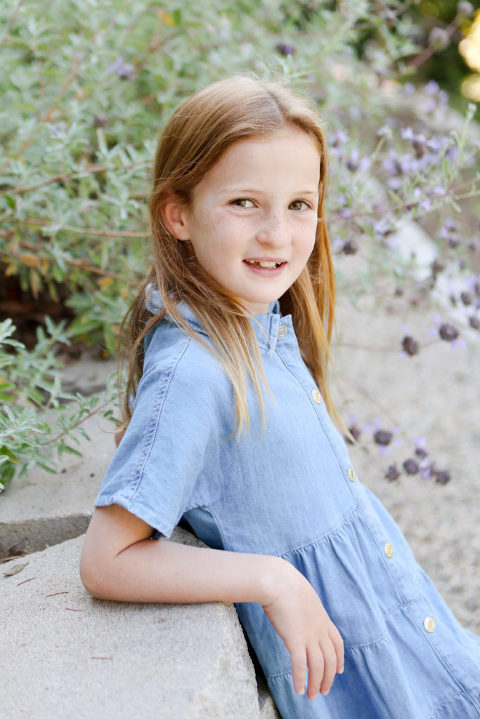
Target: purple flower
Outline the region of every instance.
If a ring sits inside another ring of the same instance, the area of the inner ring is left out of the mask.
[[[393,433],[386,430],[379,429],[375,432],[373,436],[375,443],[381,446],[388,446],[391,442],[393,437]]]
[[[358,426],[355,423],[348,427],[350,433],[353,438],[354,441],[358,441],[361,435],[361,431]],[[352,445],[352,440],[349,438],[347,438],[347,442]]]
[[[380,236],[385,237],[393,233],[394,229],[386,218],[382,218],[377,222],[375,223],[373,228],[376,234]]]
[[[353,239],[352,239],[345,241],[343,244],[342,250],[344,254],[348,255],[352,255],[357,253],[358,251],[358,246],[357,242]]]
[[[440,263],[436,258],[432,263],[431,265],[431,269],[433,277],[436,278],[437,275],[445,270],[445,266]]]
[[[459,334],[458,330],[452,325],[448,323],[443,323],[439,329],[439,334],[442,339],[449,342],[452,342],[458,338]]]
[[[445,154],[446,158],[452,163],[455,163],[458,157],[459,151],[459,149],[457,145],[451,145],[447,150]]]
[[[405,460],[402,465],[405,471],[408,475],[413,475],[418,473],[420,468],[419,469],[419,465],[415,459],[411,458]]]
[[[107,69],[107,72],[116,72],[119,78],[124,79],[130,79],[134,77],[136,73],[135,67],[130,63],[124,62],[123,56],[119,56]]]
[[[425,86],[424,88],[427,94],[434,96],[438,94],[440,88],[437,82],[433,80],[430,80]]]
[[[448,139],[444,137],[441,138],[437,136],[434,136],[426,142],[427,148],[437,155],[439,151],[445,148],[448,143]]]
[[[432,206],[431,200],[428,198],[426,198],[420,202],[418,206],[420,210],[425,211],[423,212],[428,212],[431,210]]]
[[[434,27],[430,32],[429,37],[429,43],[437,50],[442,50],[449,46],[450,41],[450,37],[447,31],[443,28],[438,27]]]
[[[415,436],[413,439],[415,447],[418,448],[425,448],[426,443],[427,441],[425,437],[423,436]]]
[[[471,3],[466,0],[460,0],[457,5],[457,12],[462,15],[469,17],[474,14],[473,13],[475,8],[474,7]]]
[[[409,125],[408,127],[402,129],[400,134],[402,139],[411,140],[414,138],[414,134],[412,129]]]
[[[281,42],[276,45],[275,48],[279,54],[284,55],[282,56],[287,56],[295,54],[296,50],[296,47],[292,45]]]
[[[386,137],[387,139],[391,139],[392,137],[392,130],[390,126],[388,125],[384,125],[384,126],[380,128],[377,132],[378,137]]]
[[[396,175],[400,173],[401,167],[398,158],[397,152],[393,148],[389,150],[388,157],[384,160],[383,164],[384,168],[388,173],[390,175]]]
[[[333,252],[338,252],[343,251],[343,241],[339,236],[335,237],[331,243],[331,248]]]
[[[443,90],[442,89],[439,93],[439,105],[447,106],[448,105],[449,97],[447,92]]]
[[[450,474],[448,471],[444,470],[434,470],[435,482],[436,482],[443,485],[449,482],[451,478]]]
[[[407,335],[402,338],[402,349],[407,355],[412,356],[418,354],[419,350],[419,345],[417,341],[412,337]]]
[[[400,476],[400,472],[397,468],[395,464],[393,464],[388,467],[385,477],[388,481],[395,481]]]
[[[330,141],[330,146],[334,148],[338,148],[340,145],[345,144],[348,140],[348,135],[342,130],[338,130],[332,137]]]
[[[359,152],[357,148],[354,148],[351,153],[350,157],[347,161],[346,164],[349,170],[351,171],[355,171],[358,169],[359,165]]]
[[[446,239],[453,233],[457,231],[457,226],[455,222],[451,218],[447,218],[444,223],[440,231],[439,235],[442,239]]]

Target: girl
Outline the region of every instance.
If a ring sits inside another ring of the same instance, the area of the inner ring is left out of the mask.
[[[81,576],[86,589],[95,597],[139,602],[235,602],[239,617],[262,666],[279,711],[285,719],[459,719],[480,717],[480,639],[460,626],[414,558],[397,525],[371,492],[360,483],[331,419],[339,421],[328,388],[329,343],[333,324],[334,280],[323,211],[327,166],[324,137],[317,116],[300,98],[282,86],[238,76],[210,85],[180,105],[167,125],[157,151],[150,207],[154,265],[132,306],[130,319],[131,363],[124,411],[129,424],[103,481],[82,551]],[[186,546],[167,541],[181,518],[209,548]]]

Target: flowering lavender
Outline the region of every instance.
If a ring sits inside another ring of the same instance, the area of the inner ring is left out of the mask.
[[[389,431],[380,429],[375,432],[373,436],[375,443],[382,446],[388,446],[391,442],[393,437],[393,433]]]
[[[296,47],[294,45],[281,42],[274,46],[278,53],[284,56],[294,55],[296,51]]]
[[[385,477],[388,481],[394,481],[398,479],[401,475],[401,474],[396,465],[394,464],[393,464],[388,467]]]
[[[357,243],[354,239],[350,239],[350,240],[345,241],[342,246],[342,252],[347,255],[352,255],[357,253],[359,248]]]
[[[438,332],[440,337],[444,340],[451,343],[458,338],[459,334],[458,330],[452,324],[446,323],[442,323],[440,327]]]
[[[120,79],[131,79],[135,76],[136,72],[135,66],[131,63],[125,62],[122,56],[120,56],[107,68],[107,72],[116,72]]]
[[[407,335],[402,338],[402,349],[408,356],[412,356],[418,354],[419,350],[419,345],[417,341],[412,337]]]
[[[417,474],[420,470],[419,464],[416,460],[412,458],[409,458],[403,462],[403,467],[405,471],[408,475],[412,475]]]

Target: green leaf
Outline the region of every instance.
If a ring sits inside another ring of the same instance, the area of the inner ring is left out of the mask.
[[[61,453],[65,452],[68,453],[81,457],[83,456],[82,453],[69,445],[65,444],[63,444],[61,448]]]
[[[7,466],[1,465],[0,468],[0,483],[1,491],[7,487],[11,482],[15,474],[15,466],[12,464],[8,464]]]
[[[18,457],[5,445],[4,445],[0,447],[0,455],[7,457],[10,462],[16,464],[18,461]]]
[[[5,194],[4,197],[6,200],[8,204],[11,209],[15,209],[16,207],[16,198],[13,196],[9,194]]]

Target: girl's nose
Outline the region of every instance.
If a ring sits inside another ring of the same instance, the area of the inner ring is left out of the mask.
[[[288,239],[288,231],[286,218],[278,214],[268,216],[257,233],[257,238],[259,242],[271,246],[280,247],[285,245]]]

